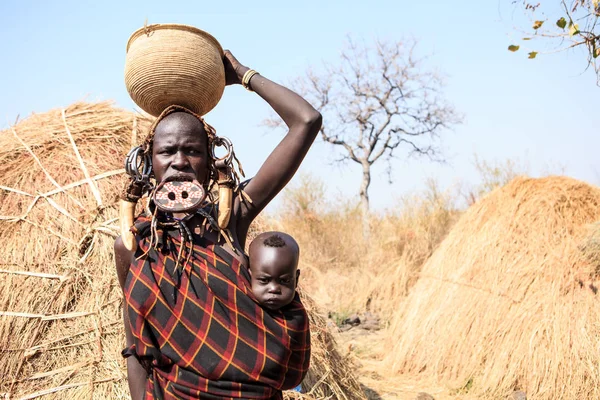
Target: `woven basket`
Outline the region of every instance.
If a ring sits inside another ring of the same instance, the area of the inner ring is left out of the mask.
[[[158,116],[164,109],[171,105],[183,106],[200,115],[204,115],[214,108],[222,96],[225,85],[225,76],[222,47],[214,37],[207,33],[191,26],[171,24],[156,24],[144,27],[133,33],[128,41],[125,68],[125,84],[132,99],[141,109],[154,116]]]

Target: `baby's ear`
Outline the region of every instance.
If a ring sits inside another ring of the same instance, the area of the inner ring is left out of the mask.
[[[300,271],[299,268],[296,272],[296,283],[295,287],[297,288],[299,280],[300,275]]]

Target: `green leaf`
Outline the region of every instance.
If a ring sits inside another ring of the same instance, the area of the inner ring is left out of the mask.
[[[524,41],[527,41],[533,39],[529,37],[525,37],[521,39]]]
[[[579,26],[578,24],[571,24],[569,28],[569,32],[570,36],[573,36],[580,33]]]
[[[510,45],[509,47],[508,45],[508,50],[512,52],[517,52],[515,51],[519,50],[520,46],[516,45]]]
[[[533,51],[528,53],[529,54],[528,58],[531,59],[537,58],[536,57],[538,53],[538,52]]]
[[[593,58],[596,58],[600,56],[600,48],[595,48],[593,52]]]
[[[533,25],[533,29],[536,30],[538,29],[543,25],[544,21],[536,20]]]
[[[561,17],[558,21],[557,19],[556,25],[562,29],[564,29],[566,27],[567,23],[566,19],[563,17]]]

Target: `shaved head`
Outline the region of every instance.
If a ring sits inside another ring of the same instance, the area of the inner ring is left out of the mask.
[[[250,245],[249,252],[253,251],[253,247],[256,248],[257,246],[276,247],[276,248],[280,247],[289,246],[291,251],[295,253],[298,258],[299,256],[299,247],[295,239],[291,236],[282,232],[278,232],[272,231],[270,232],[265,232],[260,234],[252,241]]]
[[[196,135],[201,135],[207,139],[207,134],[205,130],[203,122],[201,121],[193,115],[182,111],[177,111],[167,115],[157,123],[154,133],[156,137],[176,131]]]

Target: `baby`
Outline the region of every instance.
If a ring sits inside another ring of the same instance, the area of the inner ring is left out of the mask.
[[[249,249],[249,258],[251,282],[251,288],[260,305],[271,310],[277,310],[291,303],[294,298],[300,273],[298,269],[299,253],[299,247],[297,243],[290,235],[280,232],[266,232],[257,236],[251,243]]]

